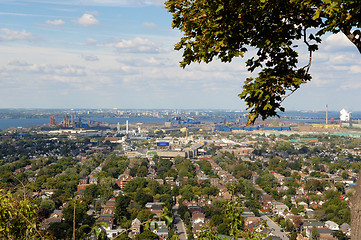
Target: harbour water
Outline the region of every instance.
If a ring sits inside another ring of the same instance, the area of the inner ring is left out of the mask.
[[[280,114],[283,120],[298,123],[296,122],[315,123],[325,123],[325,112],[320,111],[318,112],[310,112],[292,111]],[[0,119],[0,129],[4,130],[10,128],[26,127],[43,125],[45,124],[49,124],[49,118],[7,118],[3,119]],[[133,117],[125,118],[127,117],[120,118],[90,117],[82,120],[85,122],[88,120],[100,122],[125,124],[127,120],[131,123],[163,123],[168,120],[166,118],[150,117]],[[221,122],[226,121],[230,122],[238,120],[235,115],[224,117],[221,116],[203,117],[196,118],[202,122]],[[339,119],[339,112],[334,111],[330,111],[327,117],[337,120]],[[361,118],[361,112],[353,112],[352,117],[355,121],[359,122]],[[246,121],[246,114],[241,114],[241,121]],[[57,118],[55,122],[59,122],[63,119]]]
[[[49,124],[49,118],[32,118],[30,119],[0,119],[0,129],[16,128],[21,127],[39,126],[40,125]],[[105,118],[95,117],[93,118],[83,119],[83,122],[86,122],[88,120],[100,122],[112,123],[116,123],[125,124],[126,120],[128,120],[130,124],[131,123],[152,123],[165,122],[166,120],[165,118],[147,117],[143,117],[121,118]],[[59,122],[63,119],[56,119],[56,122]]]

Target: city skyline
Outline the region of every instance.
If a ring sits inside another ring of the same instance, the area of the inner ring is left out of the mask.
[[[194,64],[183,69],[179,67],[181,52],[173,51],[173,46],[181,37],[180,32],[171,28],[171,14],[167,12],[162,1],[155,0],[123,1],[108,0],[104,1],[97,0],[87,1],[76,0],[50,1],[32,0],[26,1],[6,0],[1,2],[0,19],[0,50],[2,54],[0,61],[0,108],[108,108],[131,109],[239,109],[244,111],[246,106],[237,96],[242,90],[242,84],[245,78],[252,76],[246,69],[243,59],[237,59],[231,63],[223,63],[216,61],[209,64]],[[283,103],[287,110],[323,110],[328,103],[330,110],[336,111],[345,108],[351,111],[360,111],[358,92],[361,88],[361,56],[353,45],[341,33],[324,38],[319,50],[314,54],[311,70],[313,80],[304,86]],[[300,48],[301,61],[307,62],[308,55]],[[248,56],[255,52],[251,51]]]

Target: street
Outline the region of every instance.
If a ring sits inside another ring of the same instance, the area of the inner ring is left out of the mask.
[[[176,232],[179,236],[180,240],[187,240],[187,236],[185,227],[183,221],[180,217],[177,212],[178,208],[178,204],[176,204],[172,209],[174,212],[174,222],[176,230]]]
[[[262,215],[261,218],[267,221],[267,223],[269,227],[269,229],[272,229],[272,232],[274,236],[278,236],[279,237],[283,240],[289,240],[289,237],[283,232],[282,232],[280,227],[271,219],[267,216],[266,215]]]

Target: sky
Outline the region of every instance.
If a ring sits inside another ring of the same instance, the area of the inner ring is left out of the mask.
[[[225,63],[215,60],[209,64],[201,64],[195,63],[183,69],[179,65],[182,53],[174,50],[174,45],[182,36],[179,31],[171,27],[172,16],[164,7],[163,1],[156,0],[0,0],[0,108],[83,108],[158,109],[235,109],[245,111],[246,104],[237,96],[242,90],[243,80],[253,75],[247,71],[243,58],[236,59],[231,63]],[[353,45],[341,34],[325,36],[319,50],[314,54],[311,70],[313,80],[297,91],[283,103],[287,110],[324,110],[327,103],[329,110],[340,110],[346,108],[351,111],[361,111],[361,55]],[[301,63],[307,61],[308,54],[300,48]],[[249,51],[248,57],[256,52]]]

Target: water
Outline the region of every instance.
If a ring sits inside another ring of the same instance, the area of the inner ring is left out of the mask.
[[[291,111],[284,113],[279,113],[284,120],[297,123],[297,122],[316,123],[325,123],[325,115],[326,115],[324,111],[315,112],[297,111]],[[167,120],[166,118],[148,117],[110,118],[100,117],[91,117],[87,118],[83,118],[81,121],[85,123],[88,120],[111,123],[116,123],[125,124],[127,120],[131,123],[163,123]],[[0,119],[0,129],[4,129],[22,127],[38,126],[39,125],[49,124],[49,118],[18,119]],[[222,116],[218,115],[212,116],[203,116],[195,117],[195,119],[204,122],[222,122],[225,120],[229,122],[238,120],[239,116],[245,113],[235,113],[229,114]],[[328,115],[329,119],[333,117],[336,121],[339,120],[339,112],[333,111],[329,111]],[[361,119],[361,112],[353,112],[352,117],[354,119]],[[57,117],[56,122],[59,123],[62,119]],[[246,120],[244,117],[242,120]]]
[[[49,118],[37,118],[35,119],[0,119],[0,129],[4,129],[22,127],[26,127],[42,125],[50,123]],[[100,122],[115,123],[125,124],[127,119],[130,123],[154,123],[165,122],[166,120],[165,118],[147,117],[142,117],[120,118],[110,118],[92,117],[94,118],[81,119],[84,123],[88,120]],[[58,123],[63,119],[56,119],[56,122]]]
[[[22,127],[27,127],[32,126],[45,124],[50,122],[48,118],[44,119],[40,118],[41,119],[0,119],[0,129],[4,129]]]

